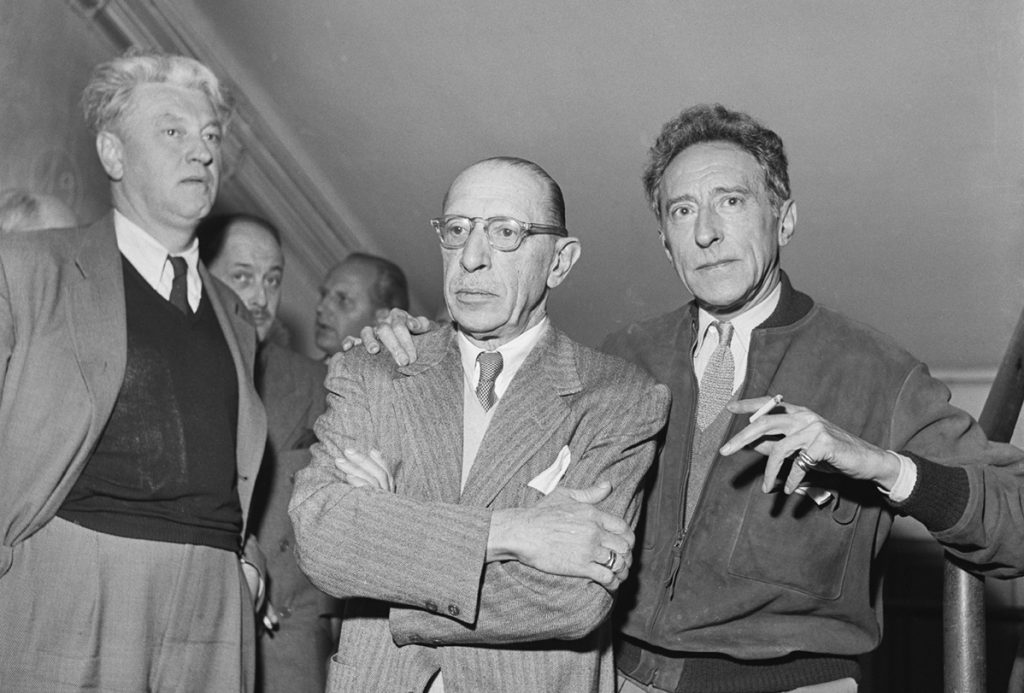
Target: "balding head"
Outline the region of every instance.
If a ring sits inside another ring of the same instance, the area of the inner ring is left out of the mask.
[[[561,191],[553,179],[535,163],[511,157],[498,157],[476,163],[458,175],[447,193],[442,217],[435,222],[441,236],[446,304],[459,330],[478,346],[493,348],[510,341],[543,320],[549,291],[565,279],[580,254],[580,242],[568,236],[563,226],[564,214]],[[521,231],[523,236],[515,247],[501,248],[509,234],[517,238]]]
[[[408,309],[409,304],[407,282],[404,273],[395,263],[380,257],[363,253],[353,253],[329,271],[320,288],[320,298],[316,312],[316,345],[329,355],[340,351],[343,340],[348,336],[356,337],[364,326],[374,324],[379,315],[392,308]]]
[[[212,274],[232,288],[246,306],[254,320],[260,341],[265,340],[273,325],[280,302],[284,263],[284,258],[277,231],[268,221],[247,214],[206,219],[198,229],[201,256]]]

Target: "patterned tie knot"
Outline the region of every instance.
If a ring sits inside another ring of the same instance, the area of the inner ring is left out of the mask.
[[[477,359],[480,371],[479,379],[476,389],[477,397],[485,411],[489,411],[496,401],[495,388],[495,382],[503,367],[503,359],[500,352],[479,352]]]
[[[719,345],[727,347],[730,346],[734,328],[730,322],[717,322],[717,321],[711,324],[716,329],[719,334]]]

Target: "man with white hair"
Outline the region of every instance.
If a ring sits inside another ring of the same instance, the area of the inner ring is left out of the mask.
[[[252,686],[253,597],[261,581],[245,557],[246,517],[266,435],[265,416],[251,381],[256,338],[250,316],[231,290],[209,275],[199,260],[194,228],[212,207],[219,183],[222,133],[231,113],[216,77],[201,63],[178,56],[130,53],[98,66],[82,96],[86,117],[96,133],[97,152],[110,181],[114,211],[97,222],[81,229],[55,229],[0,236],[0,535],[0,691],[249,691]]]

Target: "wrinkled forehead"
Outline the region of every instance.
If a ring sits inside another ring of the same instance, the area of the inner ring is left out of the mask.
[[[661,183],[662,199],[666,201],[678,195],[694,194],[700,191],[728,190],[745,188],[757,194],[766,193],[767,189],[764,171],[754,156],[740,147],[731,143],[716,141],[692,145],[679,153],[667,167]]]
[[[508,216],[524,221],[540,223],[548,222],[545,212],[547,200],[547,188],[533,172],[503,164],[485,163],[471,167],[458,176],[449,189],[443,214],[455,214],[470,217],[481,217]]]

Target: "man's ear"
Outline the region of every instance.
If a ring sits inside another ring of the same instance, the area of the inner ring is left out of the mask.
[[[667,241],[667,237],[664,232],[664,231],[659,224],[658,232],[659,238],[661,242],[664,252],[667,258],[670,263],[674,268],[674,260],[670,249]]]
[[[548,272],[547,283],[548,288],[555,288],[566,278],[574,265],[578,260],[581,254],[581,244],[578,238],[570,237],[557,239],[554,257]]]
[[[104,130],[98,133],[96,137],[96,148],[101,163],[110,179],[114,181],[120,181],[123,176],[124,162],[123,163],[124,145],[120,137],[112,132]]]
[[[797,221],[797,210],[795,202],[792,198],[783,203],[780,212],[778,226],[778,244],[780,247],[788,244],[794,235]]]

